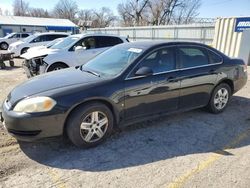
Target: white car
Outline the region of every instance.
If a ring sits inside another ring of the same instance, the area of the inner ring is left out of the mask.
[[[21,57],[25,59],[24,68],[26,72],[28,77],[30,77],[48,72],[70,67],[73,66],[78,66],[83,64],[112,46],[122,43],[129,42],[127,38],[123,37],[116,36],[103,34],[78,34],[76,35],[72,35],[66,38],[62,41],[58,43],[47,49],[40,50],[35,53],[24,53]]]
[[[7,50],[10,44],[11,44],[19,40],[21,40],[31,35],[31,33],[11,33],[2,38],[0,38],[0,49],[3,50]]]
[[[14,53],[14,57],[18,57],[26,52],[31,47],[45,45],[51,41],[56,40],[54,39],[67,37],[70,35],[67,33],[52,32],[48,32],[46,33],[36,33],[28,37],[21,41],[17,41],[17,42],[11,44],[8,49],[9,52]]]

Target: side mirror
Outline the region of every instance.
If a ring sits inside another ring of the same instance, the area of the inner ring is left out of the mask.
[[[80,46],[76,46],[74,50],[76,51],[80,51],[86,49],[84,47]]]
[[[153,70],[151,68],[147,67],[142,67],[140,68],[136,71],[135,76],[148,76],[153,74]]]

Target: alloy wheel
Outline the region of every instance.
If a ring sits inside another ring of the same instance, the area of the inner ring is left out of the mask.
[[[1,45],[1,49],[6,50],[8,49],[8,45],[6,43],[2,43]]]
[[[225,88],[220,88],[217,92],[214,98],[214,104],[216,109],[221,110],[225,107],[228,101],[229,97],[229,93],[227,89]]]
[[[108,119],[106,115],[102,112],[98,111],[94,111],[94,112],[89,113],[83,120],[80,127],[80,134],[82,138],[85,142],[89,142],[89,143],[98,141],[99,140],[104,136],[107,130],[108,126]]]

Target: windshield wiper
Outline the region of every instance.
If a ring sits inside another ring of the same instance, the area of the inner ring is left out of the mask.
[[[100,74],[97,73],[93,71],[89,70],[81,69],[83,71],[94,75],[98,77],[100,77]]]

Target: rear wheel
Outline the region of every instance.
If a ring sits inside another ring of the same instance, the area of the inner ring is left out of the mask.
[[[213,92],[210,100],[208,106],[207,106],[209,111],[216,114],[219,113],[223,112],[227,106],[230,99],[232,93],[231,89],[229,85],[225,83],[222,83],[215,88]]]
[[[6,42],[2,42],[0,45],[0,48],[3,50],[7,50],[9,46]]]
[[[93,104],[84,105],[80,107],[73,111],[73,112],[70,116],[67,122],[66,128],[67,134],[72,143],[74,143],[76,146],[88,148],[88,147],[92,147],[96,146],[102,142],[111,134],[113,127],[113,117],[112,113],[109,108],[105,105],[100,103],[91,103]]]
[[[54,71],[67,68],[69,67],[65,64],[63,63],[56,63],[52,64],[48,69],[48,72]]]

